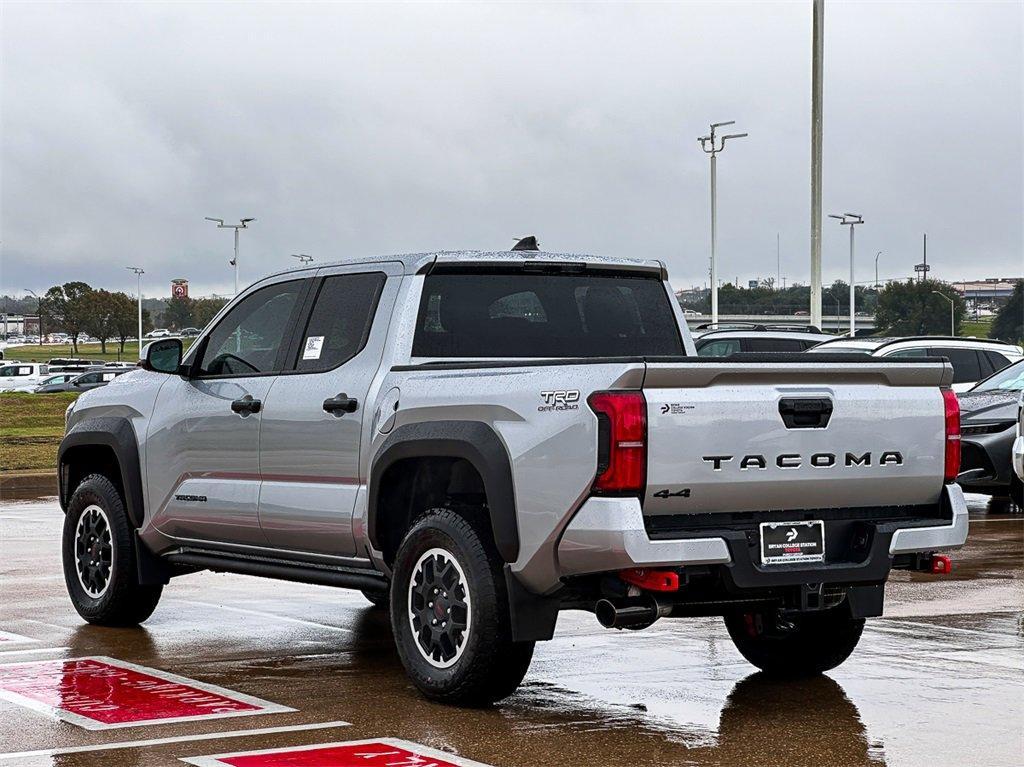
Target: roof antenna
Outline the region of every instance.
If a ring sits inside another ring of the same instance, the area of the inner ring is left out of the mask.
[[[540,251],[539,243],[536,236],[525,236],[527,237],[517,238],[516,243],[511,250],[514,251]]]

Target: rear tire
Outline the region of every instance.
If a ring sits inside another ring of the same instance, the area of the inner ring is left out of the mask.
[[[726,626],[735,645],[746,660],[769,675],[781,678],[797,678],[817,675],[839,666],[849,657],[859,642],[866,620],[851,618],[846,604],[837,607],[822,611],[804,613],[785,618],[793,628],[781,626],[776,612],[734,614],[725,616]]]
[[[145,621],[155,609],[162,591],[162,585],[141,585],[138,581],[136,556],[133,539],[134,532],[118,489],[105,475],[93,474],[85,478],[75,490],[68,505],[63,528],[62,557],[66,585],[76,612],[89,623],[106,626],[133,626]]]
[[[405,536],[396,556],[391,597],[391,622],[399,656],[411,680],[425,697],[444,703],[474,706],[486,705],[505,698],[516,690],[528,670],[534,647],[534,642],[513,642],[506,585],[501,560],[485,527],[448,509],[432,509],[419,518]]]
[[[1011,477],[1009,494],[1012,501],[1017,508],[1018,512],[1024,512],[1024,482],[1016,476]]]

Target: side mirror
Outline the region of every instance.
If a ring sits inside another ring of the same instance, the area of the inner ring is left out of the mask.
[[[144,361],[143,368],[155,372],[171,374],[177,374],[182,360],[183,348],[181,341],[176,339],[161,339],[147,344],[144,348]]]

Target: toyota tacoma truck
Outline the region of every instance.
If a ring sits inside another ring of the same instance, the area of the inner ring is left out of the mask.
[[[398,654],[415,687],[434,700],[471,705],[497,701],[516,690],[528,668],[536,641],[551,639],[561,609],[589,610],[608,628],[641,629],[664,617],[721,616],[739,652],[756,667],[777,676],[817,674],[839,665],[854,651],[867,617],[882,615],[884,586],[893,568],[941,572],[968,534],[968,514],[958,484],[959,420],[950,364],[942,358],[879,359],[859,354],[698,356],[661,262],[540,252],[448,252],[354,260],[275,274],[253,284],[228,304],[183,355],[179,338],[149,343],[139,369],[85,394],[69,407],[58,458],[65,580],[75,608],[88,623],[134,625],[149,617],[169,579],[201,570],[236,573],[361,590],[372,604],[388,608]]]

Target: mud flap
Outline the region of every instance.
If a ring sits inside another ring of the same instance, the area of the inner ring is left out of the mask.
[[[878,584],[858,586],[852,586],[847,589],[847,601],[852,618],[859,618],[879,617],[883,614],[884,596],[884,582]]]
[[[141,585],[165,585],[169,582],[172,572],[172,568],[166,561],[152,553],[140,539],[138,535],[138,530],[134,530],[133,543],[136,557],[138,580]]]
[[[525,589],[516,577],[512,574],[509,565],[504,565],[504,571],[508,597],[513,641],[546,641],[553,637],[561,602],[559,594],[544,597],[536,595]]]

